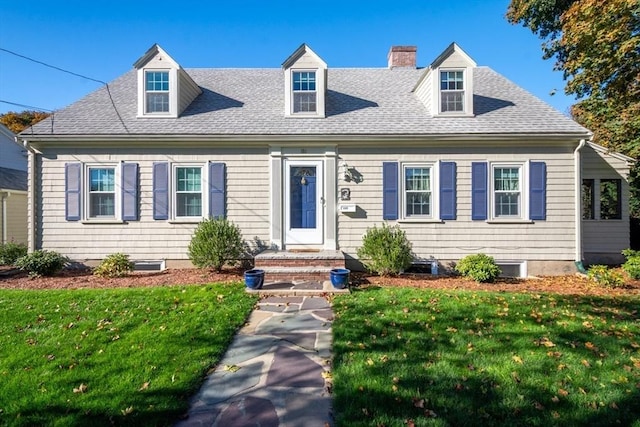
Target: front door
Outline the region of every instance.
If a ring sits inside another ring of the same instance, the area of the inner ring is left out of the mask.
[[[285,208],[286,213],[285,217],[286,227],[285,243],[291,245],[314,245],[323,243],[323,190],[322,161],[308,160],[286,160],[285,193],[286,197]]]

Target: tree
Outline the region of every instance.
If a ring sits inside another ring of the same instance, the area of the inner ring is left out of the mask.
[[[0,115],[0,123],[4,124],[8,129],[15,133],[18,133],[30,126],[48,117],[50,114],[45,112],[28,110],[25,110],[21,112],[15,112],[11,111]]]
[[[555,69],[562,71],[566,82],[565,93],[575,95],[578,101],[571,109],[571,114],[576,121],[594,132],[594,141],[612,150],[621,152],[635,158],[640,157],[640,2],[636,0],[511,0],[507,13],[507,19],[514,24],[521,24],[543,39],[543,55],[545,59],[555,58]],[[634,165],[631,175],[631,216],[640,218],[640,168]]]

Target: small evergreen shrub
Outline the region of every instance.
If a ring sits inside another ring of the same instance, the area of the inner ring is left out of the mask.
[[[494,258],[482,253],[469,255],[460,260],[455,266],[455,270],[463,276],[471,278],[477,282],[482,283],[491,283],[498,277],[501,271],[495,262]]]
[[[92,271],[95,276],[114,278],[115,277],[125,277],[134,269],[134,263],[129,260],[129,256],[122,253],[115,253],[109,255]]]
[[[636,251],[631,249],[622,250],[622,254],[626,257],[626,262],[622,266],[623,270],[633,279],[640,279],[640,251]]]
[[[225,264],[235,266],[239,261],[244,252],[245,246],[239,227],[227,219],[215,218],[209,218],[201,222],[195,231],[188,248],[188,255],[193,264],[200,268],[209,268],[214,269],[219,272]]]
[[[37,250],[33,252],[21,257],[15,262],[15,266],[24,271],[28,272],[30,277],[48,276],[52,276],[62,270],[69,261],[68,258],[55,251]]]
[[[593,265],[588,268],[587,277],[595,282],[599,285],[612,288],[623,287],[625,284],[624,278],[620,272],[610,269],[605,265]]]
[[[17,259],[27,254],[27,246],[23,244],[10,242],[0,245],[0,265],[14,265]]]
[[[397,275],[410,266],[413,259],[412,246],[408,240],[405,233],[398,225],[392,226],[383,223],[381,228],[374,227],[368,228],[362,240],[363,245],[357,249],[357,254],[360,260],[370,272],[374,272],[381,276],[392,275]]]

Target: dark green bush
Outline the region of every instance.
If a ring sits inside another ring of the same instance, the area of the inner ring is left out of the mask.
[[[0,245],[0,265],[14,265],[17,259],[27,254],[27,246],[23,244],[10,242]]]
[[[374,227],[368,228],[362,240],[363,246],[357,249],[357,254],[360,260],[368,270],[382,276],[391,275],[397,275],[410,266],[413,259],[412,246],[408,240],[405,233],[398,225],[392,226],[383,223],[381,228]]]
[[[625,284],[624,278],[620,272],[610,269],[605,265],[593,265],[588,268],[587,277],[595,282],[599,285],[612,288],[623,287]]]
[[[31,277],[47,276],[52,276],[62,270],[69,261],[68,258],[55,251],[37,250],[33,252],[21,257],[16,261],[15,266],[24,271],[27,271]]]
[[[200,268],[212,268],[219,272],[225,264],[233,266],[237,264],[244,252],[245,245],[239,227],[226,219],[215,218],[209,218],[201,222],[195,231],[188,248],[188,255],[194,265]]]
[[[482,253],[469,255],[460,260],[455,266],[455,270],[463,276],[471,278],[477,282],[484,283],[491,283],[498,277],[501,271],[495,262],[494,258]]]
[[[125,277],[134,269],[134,263],[130,261],[128,255],[121,253],[115,253],[109,255],[93,270],[93,274],[97,276],[114,278],[115,277]]]
[[[636,251],[631,249],[622,250],[622,254],[626,257],[626,262],[622,266],[623,270],[633,279],[640,279],[640,251]]]

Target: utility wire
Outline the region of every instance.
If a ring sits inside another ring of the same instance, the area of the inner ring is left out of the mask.
[[[119,120],[127,133],[130,133],[124,122],[116,106],[109,87],[108,83],[101,80],[96,79],[55,66],[49,64],[32,58],[7,49],[0,47],[0,51],[8,53],[18,57],[56,70],[65,73],[88,80],[96,82],[104,85],[105,87],[110,101]]]
[[[0,50],[16,56],[35,63],[57,70],[68,74],[92,81],[106,85],[107,83],[103,81],[89,77],[73,72],[46,63],[20,54],[4,48],[0,47]]]
[[[28,109],[30,110],[41,111],[52,112],[55,110],[52,110],[40,107],[31,106],[18,103],[16,103],[0,99],[0,103],[3,103]]]

